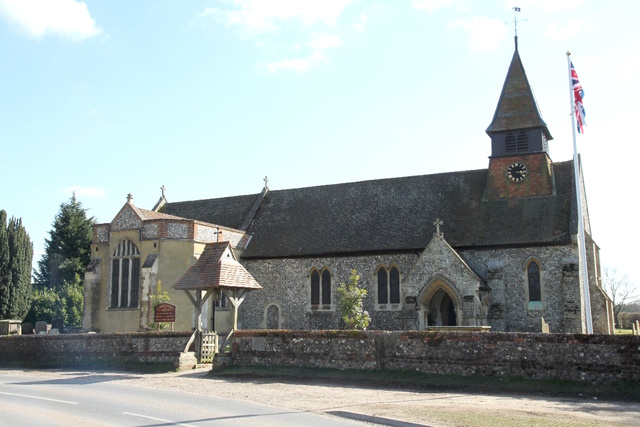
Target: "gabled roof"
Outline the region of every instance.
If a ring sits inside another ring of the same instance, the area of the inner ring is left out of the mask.
[[[338,255],[400,251],[422,251],[433,237],[435,219],[440,218],[449,244],[456,249],[477,247],[558,244],[570,243],[572,234],[576,233],[576,213],[572,162],[554,163],[555,194],[550,196],[490,201],[483,200],[487,176],[487,169],[387,179],[286,190],[272,190],[267,193],[248,230],[252,238],[242,258],[258,258]],[[245,212],[237,207],[245,203],[250,208],[257,195],[167,204],[165,212],[232,227],[244,220]]]
[[[213,288],[223,288],[262,289],[262,288],[253,277],[236,259],[230,246],[229,242],[218,242],[207,244],[198,261],[187,270],[177,281],[173,286],[174,289],[191,290],[205,290]]]
[[[546,125],[539,112],[521,60],[517,48],[513,55],[512,59],[494,115],[493,119],[486,131],[489,134],[497,132],[513,130],[520,130],[534,128],[542,128],[548,141],[553,139]]]

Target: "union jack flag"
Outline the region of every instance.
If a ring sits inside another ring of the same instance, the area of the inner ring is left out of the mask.
[[[572,87],[574,98],[575,105],[574,106],[574,110],[576,118],[577,129],[579,133],[584,133],[584,126],[586,125],[585,118],[585,110],[583,104],[584,91],[580,83],[576,72],[572,62],[571,63],[571,73]]]

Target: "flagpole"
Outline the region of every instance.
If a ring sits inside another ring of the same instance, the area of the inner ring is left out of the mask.
[[[588,272],[587,264],[584,225],[584,221],[582,209],[582,199],[580,181],[580,174],[579,159],[576,140],[576,122],[575,115],[577,106],[575,104],[573,93],[573,86],[571,68],[570,52],[566,52],[567,58],[569,82],[570,102],[570,107],[572,123],[573,143],[574,154],[573,157],[575,182],[576,188],[578,223],[578,243],[580,255],[581,274],[583,278],[583,282],[586,329],[587,334],[593,334],[593,329],[590,296]]]

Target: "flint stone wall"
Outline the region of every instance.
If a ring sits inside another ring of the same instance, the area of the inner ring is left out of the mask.
[[[0,338],[0,365],[44,366],[48,367],[59,366],[85,365],[90,364],[121,365],[129,363],[154,363],[163,364],[172,363],[177,367],[182,352],[189,339],[191,332],[149,332],[145,333],[79,334],[65,335],[43,335],[9,336]]]
[[[457,332],[375,331],[245,331],[236,331],[232,363],[242,366],[258,365],[347,369],[417,371],[429,374],[445,374],[499,376],[510,376],[537,379],[553,379],[604,382],[621,381],[640,382],[640,336],[628,336],[486,332],[473,333]],[[214,362],[221,365],[230,360],[218,357]]]
[[[420,328],[419,309],[424,302],[418,299],[434,276],[426,277],[411,286],[405,280],[419,260],[419,254],[388,254],[384,255],[306,258],[292,259],[242,259],[243,265],[263,287],[261,291],[251,293],[240,308],[241,329],[265,329],[267,308],[274,303],[281,307],[281,329],[336,329],[340,327],[340,317],[335,309],[336,289],[340,282],[348,281],[351,270],[355,268],[361,276],[360,286],[368,291],[363,305],[371,317],[370,329],[383,330],[415,330]],[[571,245],[539,247],[475,250],[465,250],[457,252],[474,272],[485,281],[491,290],[488,294],[486,320],[477,323],[491,325],[493,331],[540,332],[541,316],[549,323],[551,332],[581,333],[583,321],[580,316],[581,290],[577,269],[577,260]],[[401,303],[397,310],[381,310],[377,308],[377,294],[376,275],[378,267],[396,265],[401,273]],[[332,304],[329,310],[312,310],[310,303],[310,271],[315,267],[320,271],[327,266],[331,272]],[[541,280],[542,306],[529,307],[526,274],[526,265],[533,258],[541,265]],[[450,266],[446,259],[429,261],[434,264],[431,269],[447,280]],[[462,283],[450,280],[462,297],[471,295],[462,294]],[[596,333],[605,333],[607,328],[595,328]],[[407,297],[413,298],[413,303],[407,303]]]

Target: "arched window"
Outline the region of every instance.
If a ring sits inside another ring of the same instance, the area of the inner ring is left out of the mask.
[[[311,305],[316,307],[321,306],[327,306],[331,304],[331,275],[329,270],[325,267],[321,273],[315,268],[311,271]]]
[[[388,269],[382,266],[378,269],[377,278],[377,291],[378,305],[400,304],[400,274],[398,269],[396,266],[392,266]]]
[[[137,247],[131,240],[125,239],[118,244],[113,252],[111,266],[111,301],[110,308],[137,308],[139,300],[140,272],[140,253]]]
[[[529,147],[528,146],[528,136],[526,132],[522,131],[518,133],[517,140],[517,151],[519,152],[523,151],[527,151]]]
[[[516,141],[516,136],[512,133],[510,132],[506,134],[505,141],[505,151],[508,152],[515,152],[517,148]]]
[[[528,300],[528,308],[534,310],[543,310],[542,299],[541,272],[541,267],[537,260],[533,259],[528,262],[526,269],[527,290]]]

